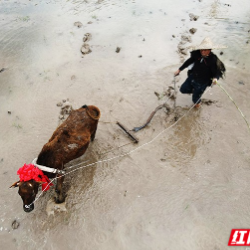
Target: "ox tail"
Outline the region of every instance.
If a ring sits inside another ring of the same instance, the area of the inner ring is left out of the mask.
[[[95,120],[99,120],[101,112],[100,114],[100,112],[99,108],[96,108],[98,107],[92,105],[88,106],[89,105],[83,105],[82,108],[85,108],[87,113],[91,118]]]

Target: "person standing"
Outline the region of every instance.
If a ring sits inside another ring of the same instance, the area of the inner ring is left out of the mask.
[[[193,47],[190,58],[186,60],[183,64],[174,74],[174,76],[180,75],[180,72],[191,65],[193,65],[191,69],[188,72],[188,76],[184,83],[180,86],[180,92],[184,94],[192,94],[192,100],[196,108],[200,108],[201,97],[207,87],[217,83],[218,78],[223,78],[226,70],[224,64],[220,60],[211,50],[214,49],[219,49],[226,48],[225,46],[213,44],[210,38],[207,37],[202,41],[200,45]]]

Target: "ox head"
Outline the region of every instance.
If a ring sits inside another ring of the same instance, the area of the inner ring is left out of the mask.
[[[21,197],[23,201],[23,208],[25,212],[31,212],[34,208],[34,201],[38,192],[38,189],[41,184],[43,184],[43,182],[38,182],[32,179],[33,180],[25,181],[18,181],[13,184],[12,184],[10,188],[19,187],[19,191],[18,192]]]

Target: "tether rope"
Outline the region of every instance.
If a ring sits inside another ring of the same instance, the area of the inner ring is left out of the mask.
[[[233,103],[236,107],[245,121],[248,127],[249,131],[250,134],[250,126],[247,120],[246,119],[245,115],[244,115],[238,106],[233,99],[229,94],[221,85],[221,83],[220,85],[217,81],[218,86],[223,90],[228,97]]]
[[[57,179],[72,173],[80,169],[88,167],[104,162],[108,162],[118,158],[124,157],[131,154],[145,146],[153,142],[162,134],[166,131],[173,127],[186,116],[189,114],[189,113],[195,106],[200,100],[202,96],[206,93],[208,89],[206,89],[202,95],[198,100],[196,103],[194,103],[188,111],[170,126],[164,129],[159,133],[152,139],[148,142],[147,142],[128,152],[123,154],[106,159],[97,161],[84,166],[82,166],[62,175],[51,180],[47,185],[45,189],[52,183]],[[217,81],[218,86],[224,91],[231,101],[232,101],[239,111],[247,124],[250,132],[250,127],[244,115],[237,105],[233,99],[223,87]],[[27,205],[27,207],[31,206],[34,203],[40,198],[44,191],[42,191],[33,202],[29,205]],[[72,168],[80,165],[84,163],[79,163],[68,168]]]
[[[106,159],[94,162],[80,167],[70,171],[70,172],[64,174],[59,176],[60,177],[56,177],[49,182],[46,187],[50,185],[52,183],[57,179],[72,173],[80,169],[88,167],[95,165],[99,163],[108,162],[118,158],[124,157],[131,154],[154,141],[162,134],[166,131],[173,127],[187,115],[195,106],[199,101],[202,98],[200,97],[198,101],[192,105],[190,109],[182,116],[170,126],[162,130],[161,132],[148,142],[147,142],[128,152],[123,154]],[[29,205],[26,206],[28,207],[30,206],[38,200],[43,193],[45,191],[42,191],[33,202]],[[74,167],[81,165],[83,163],[80,163],[73,166],[71,166],[71,168]],[[205,92],[202,94],[205,94],[206,90]]]

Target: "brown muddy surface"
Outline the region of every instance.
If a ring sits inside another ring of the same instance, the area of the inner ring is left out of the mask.
[[[214,51],[227,66],[226,78],[219,81],[232,97],[245,116],[250,122],[250,56],[250,10],[249,1],[215,0],[192,1],[180,0],[139,0],[37,1],[6,1],[0,1],[0,103],[0,179],[0,231],[1,249],[87,249],[112,250],[158,249],[217,250],[226,249],[232,228],[249,228],[250,131],[240,113],[218,85],[206,90],[201,110],[191,110],[191,96],[177,93],[176,110],[179,120],[174,124],[174,113],[169,114],[163,109],[158,111],[148,126],[135,134],[140,142],[135,145],[117,125],[117,120],[130,129],[142,125],[157,106],[166,102],[173,108],[173,102],[164,94],[173,83],[173,74],[189,55],[188,46],[199,44],[208,35],[214,42],[226,45],[229,49]],[[53,204],[53,190],[43,193],[35,203],[35,210],[28,214],[23,211],[21,199],[16,190],[7,188],[18,179],[17,170],[25,163],[30,163],[38,154],[64,116],[61,112],[63,99],[75,109],[85,104],[98,106],[102,112],[95,141],[91,144],[85,156],[68,165],[77,165],[65,180],[66,202],[60,205]],[[175,79],[178,88],[185,79],[186,71]]]

